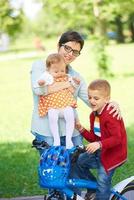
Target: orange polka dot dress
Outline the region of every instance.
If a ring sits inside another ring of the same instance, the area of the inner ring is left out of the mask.
[[[71,107],[75,108],[77,107],[77,103],[72,94],[68,89],[65,89],[51,94],[45,95],[47,96],[42,96],[42,94],[39,98],[39,106],[38,104],[39,116],[41,117],[45,116],[48,112],[49,109],[52,108],[57,109],[64,108],[68,106],[72,106]],[[67,81],[68,79],[68,77],[63,77],[65,78],[55,78],[54,81],[56,82],[60,82]]]

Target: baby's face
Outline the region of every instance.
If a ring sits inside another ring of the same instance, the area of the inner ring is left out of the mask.
[[[65,63],[61,61],[61,62],[54,64],[52,64],[49,70],[49,72],[53,77],[57,78],[65,76],[66,72],[66,67]]]

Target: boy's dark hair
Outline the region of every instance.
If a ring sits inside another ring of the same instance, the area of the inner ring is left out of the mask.
[[[53,64],[60,63],[58,62],[63,61],[64,63],[64,59],[60,54],[56,53],[52,53],[54,54],[51,54],[47,57],[46,62],[46,67],[49,69],[51,66]]]
[[[64,33],[63,33],[60,38],[58,43],[60,48],[62,45],[62,44],[68,43],[67,42],[73,41],[80,44],[80,48],[82,49],[84,45],[84,40],[80,34],[81,33],[79,33],[75,31],[68,31]]]

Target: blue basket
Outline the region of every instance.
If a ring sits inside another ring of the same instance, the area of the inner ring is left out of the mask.
[[[66,181],[69,173],[70,167],[70,162],[68,149],[67,151],[64,146],[53,146],[48,149],[42,154],[39,167],[38,169],[39,179],[40,186],[44,188],[62,189],[63,188],[66,186]]]

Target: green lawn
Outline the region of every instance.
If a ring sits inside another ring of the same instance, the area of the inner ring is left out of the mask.
[[[0,178],[0,197],[10,197],[32,195],[36,194],[37,195],[45,193],[38,185],[37,167],[39,158],[38,152],[31,148],[31,142],[33,138],[30,132],[30,128],[32,109],[32,95],[30,85],[30,70],[32,62],[39,58],[44,58],[50,51],[54,46],[56,40],[51,40],[51,44],[49,41],[44,41],[47,49],[46,53],[36,52],[32,45],[29,49],[30,51],[34,51],[33,57],[12,59],[11,54],[14,58],[14,54],[18,56],[19,53],[25,53],[29,51],[23,50],[13,51],[13,46],[10,51],[6,53],[0,53],[0,71],[1,69],[0,78],[1,82],[0,87],[0,111],[1,115],[0,120]],[[133,87],[134,83],[134,61],[133,56],[134,48],[134,44],[120,45],[114,45],[114,44],[107,48],[111,58],[111,69],[115,76],[114,78],[106,78],[110,81],[112,88],[112,95],[111,99],[117,101],[121,108],[123,117],[127,128],[129,148],[128,161],[125,165],[118,169],[114,177],[113,184],[117,183],[118,181],[133,175],[133,168],[132,164],[134,161],[133,153],[132,149],[134,145],[134,139],[133,135],[134,129],[134,119],[133,121],[134,112],[133,105],[134,91]],[[92,47],[94,45],[89,41],[87,41],[81,56],[72,65],[84,76],[88,84],[92,80],[98,77],[96,65],[94,59]],[[80,115],[81,122],[88,128],[88,118],[90,109],[81,102],[79,100],[79,106],[78,110]]]

